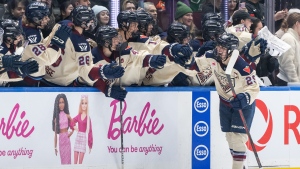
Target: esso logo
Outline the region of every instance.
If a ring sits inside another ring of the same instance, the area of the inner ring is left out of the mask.
[[[203,145],[198,145],[194,150],[194,156],[197,160],[202,161],[206,159],[208,157],[209,153],[209,152],[207,147]]]
[[[202,97],[200,97],[196,99],[194,103],[194,108],[197,112],[202,113],[204,113],[209,107],[209,103],[206,98]]]
[[[202,137],[203,137],[208,133],[209,129],[209,127],[207,123],[203,121],[198,121],[194,126],[194,132],[197,136]]]

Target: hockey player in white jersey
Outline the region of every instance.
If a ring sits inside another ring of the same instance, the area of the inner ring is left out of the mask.
[[[244,116],[248,127],[250,130],[255,110],[255,100],[260,90],[258,83],[256,81],[256,72],[239,56],[234,65],[231,75],[232,84],[237,95],[234,97],[226,77],[225,72],[228,63],[231,58],[232,51],[238,48],[239,42],[238,38],[229,33],[223,33],[217,40],[217,47],[212,51],[207,52],[202,56],[210,65],[213,71],[213,73],[216,89],[219,95],[220,101],[219,113],[220,117],[221,130],[226,133],[226,139],[228,143],[233,160],[232,169],[243,169],[244,162],[246,158],[246,154],[247,148],[245,144],[248,139],[243,123],[239,114],[239,110],[242,110]]]
[[[93,11],[90,7],[82,6],[77,6],[71,13],[72,22],[68,20],[65,20],[60,23],[63,25],[67,25],[72,27],[72,32],[70,37],[66,43],[66,48],[62,50],[60,57],[56,61],[55,63],[46,67],[46,74],[42,82],[42,86],[77,86],[81,83],[92,83],[98,80],[96,88],[107,94],[108,90],[107,86],[102,79],[111,79],[118,78],[122,76],[124,72],[124,68],[116,65],[105,65],[97,66],[93,64],[93,61],[90,46],[83,35],[83,31],[92,31],[96,26],[96,19]],[[121,98],[114,98],[123,100],[126,95],[126,91],[124,90],[125,95],[122,95]]]
[[[39,66],[39,71],[30,75],[33,80],[29,79],[24,79],[28,84],[35,86],[40,79],[44,76],[46,72],[45,70],[45,66],[53,64],[59,57],[61,52],[60,48],[65,48],[65,44],[70,35],[70,29],[66,26],[59,26],[61,27],[55,26],[52,31],[55,32],[53,37],[49,37],[51,41],[50,45],[46,43],[46,39],[45,42],[40,29],[43,29],[50,19],[48,17],[49,13],[49,9],[45,3],[39,2],[31,2],[26,8],[25,14],[26,18],[23,28],[24,32],[25,32],[26,38],[29,42],[22,55],[22,60],[24,61],[32,58],[38,62]]]
[[[203,63],[199,57],[192,57],[190,63],[185,65],[185,69],[192,70],[197,72],[197,74],[193,76],[188,76],[181,72],[176,75],[176,76],[169,85],[170,86],[205,86],[210,85],[214,82],[213,81],[212,71],[210,67],[204,66],[205,62]],[[180,23],[172,23],[167,32],[168,36],[167,38],[168,42],[176,42],[182,44],[188,44],[189,40],[189,31],[188,27]],[[193,56],[197,55],[197,51],[193,51]]]
[[[121,40],[116,29],[110,26],[101,26],[97,31],[96,36],[96,40],[98,44],[98,47],[93,49],[92,52],[93,56],[93,60],[96,65],[103,65],[109,63],[114,63],[121,64],[121,66],[125,68],[125,72],[122,78],[122,86],[141,85],[141,79],[145,77],[146,71],[150,68],[154,68],[158,69],[163,68],[166,61],[166,57],[162,55],[153,55],[146,51],[137,51],[132,48],[128,46],[125,50],[117,51],[117,45]],[[119,86],[119,80],[117,79],[113,83],[114,86]],[[118,61],[121,60],[121,63]]]
[[[23,32],[18,22],[8,19],[3,19],[5,20],[0,20],[0,37],[0,41],[1,47],[0,45],[1,68],[0,72],[1,72],[0,76],[1,86],[10,86],[6,84],[9,82],[17,82],[22,81],[24,77],[30,74],[34,73],[38,71],[38,66],[37,62],[33,60],[25,61],[21,61],[21,56],[16,53],[16,49],[19,48],[21,49],[24,42],[24,37]]]

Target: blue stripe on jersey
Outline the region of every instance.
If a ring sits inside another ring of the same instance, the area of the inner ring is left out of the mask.
[[[253,71],[252,67],[241,57],[239,56],[234,66],[234,70],[235,68],[242,76],[246,76],[252,73]]]
[[[36,44],[41,42],[41,33],[39,29],[34,28],[26,26],[23,26],[23,29],[26,36],[26,40],[30,41],[29,42],[29,44]]]
[[[93,56],[93,63],[96,63],[102,60],[104,60],[103,56],[100,54],[100,50],[97,46],[95,49],[94,47],[91,51],[91,52]]]
[[[8,50],[9,51],[5,43],[3,42],[1,46],[0,47],[0,53],[4,55],[7,54]]]
[[[121,51],[121,56],[126,55],[130,55],[130,51],[132,50],[132,47],[127,47],[126,49]]]
[[[70,39],[72,41],[74,48],[76,52],[87,52],[91,50],[90,47],[89,43],[86,40],[84,36],[77,33],[77,31],[73,31],[71,34]]]

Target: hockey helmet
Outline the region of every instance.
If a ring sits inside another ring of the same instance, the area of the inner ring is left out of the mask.
[[[223,23],[223,20],[221,16],[219,15],[221,14],[213,13],[206,13],[203,17],[201,23],[202,26],[207,20],[213,20],[218,22]]]
[[[225,59],[225,60],[230,56],[233,51],[233,50],[238,49],[239,43],[239,39],[234,35],[230,33],[229,33],[226,32],[221,35],[220,36],[217,40],[217,46],[220,46],[227,49],[227,55]],[[217,56],[217,60],[221,60],[222,59],[221,57],[216,50],[215,48],[215,55]]]
[[[116,29],[110,26],[106,25],[104,26],[99,27],[96,33],[96,41],[99,46],[103,46],[107,48],[111,48],[112,44],[112,40],[113,38],[118,36],[118,33]]]
[[[152,16],[147,12],[143,10],[139,10],[137,11],[136,11],[138,23],[138,28],[141,33],[145,35],[146,35],[146,32],[147,34],[149,24],[154,24],[154,21]]]
[[[24,33],[21,28],[19,24],[19,22],[9,19],[5,19],[0,21],[0,26],[3,30],[3,40],[4,42],[9,44],[13,44],[16,39],[17,41],[17,37],[19,36],[22,36],[22,40],[24,40]],[[22,45],[21,40],[20,42],[21,44],[15,44],[18,46]]]
[[[91,8],[86,6],[80,6],[82,5],[78,6],[72,10],[71,15],[72,20],[75,26],[78,26],[84,29],[84,30],[92,32],[96,27],[97,25],[97,20],[95,16],[94,12]]]
[[[129,27],[131,22],[138,22],[137,17],[137,16],[136,12],[131,11],[127,10],[128,11],[121,11],[118,15],[117,17],[118,27],[123,30],[126,31],[127,31]],[[124,29],[125,27],[125,30]]]
[[[224,33],[225,32],[224,28],[221,23],[215,20],[207,20],[207,22],[206,20],[202,26],[202,31],[203,29],[202,35],[205,41],[214,40],[216,40],[219,36],[220,35]]]
[[[29,23],[32,23],[38,26],[41,24],[41,21],[44,17],[49,16],[50,12],[49,13],[49,9],[45,3],[39,2],[31,2],[26,8],[25,15]]]
[[[186,25],[182,25],[184,24],[177,22],[173,22],[175,23],[172,23],[169,27],[167,31],[167,41],[170,43],[174,43],[176,42],[182,44],[184,39],[190,37],[190,34],[189,29]]]

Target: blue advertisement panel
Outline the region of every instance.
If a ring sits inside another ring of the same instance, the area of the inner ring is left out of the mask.
[[[209,169],[210,167],[210,127],[209,129],[210,123],[210,92],[208,91],[194,91],[192,95],[192,168],[195,169]]]

